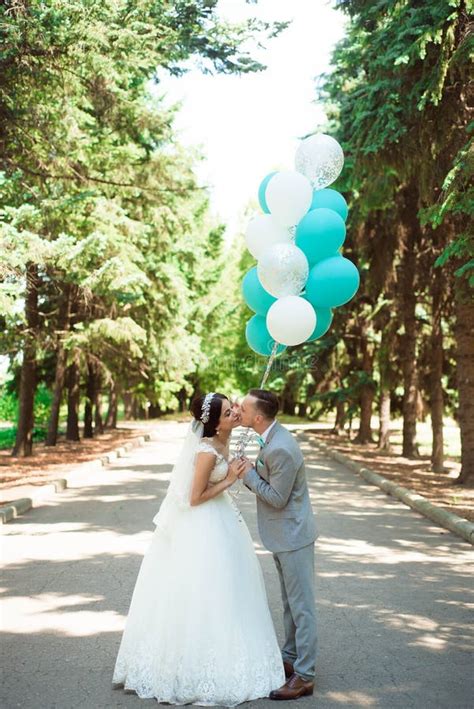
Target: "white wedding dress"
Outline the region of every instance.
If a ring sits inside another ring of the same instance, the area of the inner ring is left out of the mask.
[[[245,701],[268,696],[270,691],[281,686],[285,680],[283,665],[268,605],[263,576],[248,529],[230,494],[225,492],[208,501],[193,507],[178,500],[170,485],[168,494],[153,520],[157,526],[139,571],[113,674],[113,683],[135,691],[140,698],[156,698],[160,703],[234,706]],[[206,439],[201,439],[196,450],[211,451],[218,457],[209,481],[216,484],[227,476],[228,463]]]

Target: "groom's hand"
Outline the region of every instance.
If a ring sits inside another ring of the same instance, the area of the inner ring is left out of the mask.
[[[249,471],[249,470],[253,468],[253,464],[251,462],[247,457],[243,457],[242,460],[244,464],[241,469],[239,476],[239,478],[243,478]]]

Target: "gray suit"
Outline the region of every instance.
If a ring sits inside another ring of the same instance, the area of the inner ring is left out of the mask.
[[[314,595],[314,544],[318,532],[308,492],[303,455],[293,435],[277,421],[271,430],[258,456],[254,467],[245,475],[244,482],[257,496],[257,512],[259,532],[263,543],[273,554],[280,580],[284,611],[285,643],[282,651],[283,659],[293,664],[296,673],[306,679],[314,679],[317,648],[317,634]]]

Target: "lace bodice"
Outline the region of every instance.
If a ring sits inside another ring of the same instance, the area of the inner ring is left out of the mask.
[[[209,439],[203,439],[196,450],[199,452],[206,452],[214,454],[216,457],[216,461],[210,476],[209,481],[212,483],[216,483],[222,481],[227,476],[228,468],[228,463],[224,456],[216,450],[216,448],[211,444]]]

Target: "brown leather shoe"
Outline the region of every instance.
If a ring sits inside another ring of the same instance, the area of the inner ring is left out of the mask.
[[[312,695],[314,688],[314,682],[306,680],[294,673],[281,688],[270,692],[269,698],[273,700],[290,700],[305,696]]]
[[[286,679],[289,679],[294,672],[294,669],[293,664],[287,661],[283,661],[283,663],[285,674]]]

